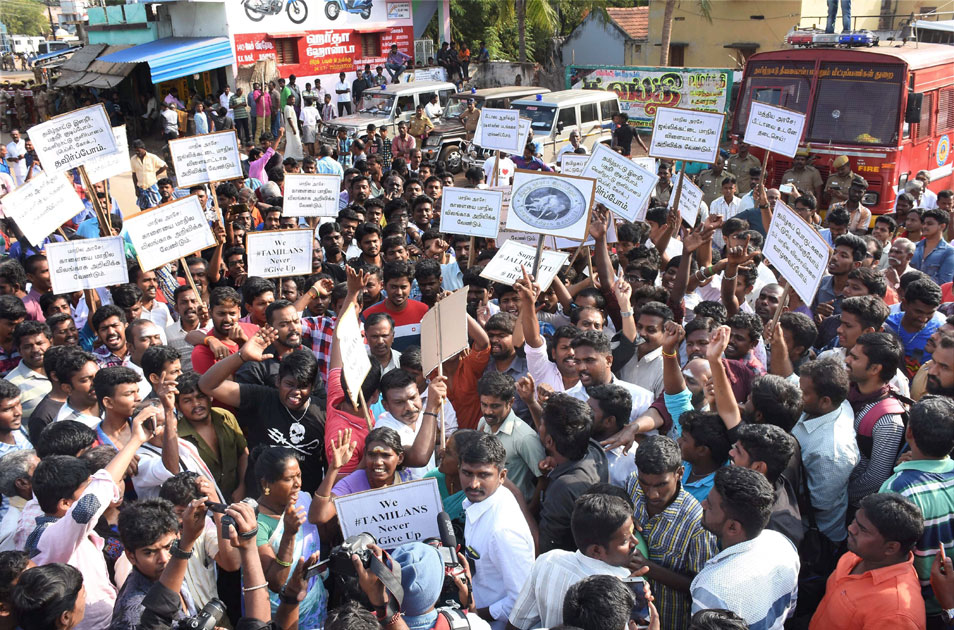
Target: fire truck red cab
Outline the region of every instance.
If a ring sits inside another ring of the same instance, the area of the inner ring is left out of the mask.
[[[747,61],[731,130],[734,138],[744,132],[752,100],[789,108],[808,114],[801,142],[810,149],[814,164],[826,181],[836,156],[847,155],[853,172],[862,175],[870,185],[863,202],[875,214],[892,213],[898,191],[922,169],[930,173],[929,189],[935,192],[954,187],[952,144],[954,140],[954,46],[893,42],[869,48],[806,47],[753,54]],[[791,158],[773,153],[769,156],[767,178],[777,188],[784,172],[792,166]],[[761,159],[763,152],[753,146],[752,153]]]

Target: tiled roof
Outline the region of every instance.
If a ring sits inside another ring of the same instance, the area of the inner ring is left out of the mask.
[[[624,8],[606,8],[606,11],[611,20],[620,28],[632,39],[637,40],[648,40],[649,26],[649,6],[644,7]]]

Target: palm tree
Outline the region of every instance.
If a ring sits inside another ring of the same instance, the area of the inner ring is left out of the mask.
[[[673,16],[676,6],[679,0],[666,0],[666,5],[664,11],[662,31],[661,35],[660,66],[667,66],[669,63],[669,53],[671,40]],[[699,10],[706,19],[711,23],[711,4],[710,0],[697,0]]]
[[[526,28],[529,21],[530,27],[552,33],[557,29],[559,23],[557,14],[552,5],[546,0],[517,0],[513,3],[504,1],[498,4],[499,10],[498,18],[503,24],[516,18],[519,41],[519,62],[527,62],[526,39]]]

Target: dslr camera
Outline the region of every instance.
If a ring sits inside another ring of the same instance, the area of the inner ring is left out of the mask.
[[[347,538],[343,543],[333,548],[330,553],[329,558],[330,571],[341,576],[358,578],[352,562],[352,554],[357,555],[365,569],[369,568],[373,554],[368,548],[368,544],[376,544],[376,539],[372,534],[365,532]]]
[[[180,621],[177,627],[180,630],[213,630],[225,616],[226,612],[225,604],[220,600],[216,598],[212,598],[195,616]]]

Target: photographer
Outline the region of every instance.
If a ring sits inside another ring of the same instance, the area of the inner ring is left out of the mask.
[[[436,548],[426,544],[414,542],[399,546],[389,558],[377,545],[369,544],[367,549],[379,560],[389,565],[388,559],[399,564],[401,569],[401,583],[404,593],[400,606],[401,612],[392,614],[387,613],[387,604],[392,596],[377,575],[367,569],[356,554],[352,554],[352,562],[358,577],[359,585],[370,601],[381,628],[388,630],[427,630],[437,627],[461,627],[461,622],[466,622],[472,630],[490,630],[490,625],[475,614],[454,609],[436,608],[445,580],[444,565]],[[331,612],[326,630],[361,630],[373,628],[369,623],[370,617],[353,603],[348,603]],[[473,608],[473,601],[468,588],[471,578],[469,567],[463,555],[458,552],[457,559],[465,569],[466,580],[453,576],[461,600],[471,602],[469,608]],[[440,622],[439,616],[444,618],[444,624]]]
[[[302,560],[283,590],[282,602],[277,611],[273,623],[265,578],[256,545],[257,526],[254,508],[245,502],[229,505],[225,512],[235,520],[235,526],[230,529],[230,543],[240,553],[243,575],[243,596],[245,616],[239,619],[236,630],[254,630],[279,628],[285,630],[296,628],[298,623],[298,602],[305,594],[303,569],[317,561],[317,555]],[[182,517],[182,527],[179,540],[173,545],[170,559],[159,579],[143,600],[144,610],[138,630],[164,630],[172,627],[173,620],[181,607],[180,590],[195,543],[205,528],[206,507],[203,499],[190,502]],[[214,600],[202,610],[198,618],[189,621],[204,621],[203,615],[212,617],[207,622],[195,627],[212,629],[223,618],[225,609],[221,602]]]

